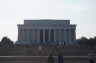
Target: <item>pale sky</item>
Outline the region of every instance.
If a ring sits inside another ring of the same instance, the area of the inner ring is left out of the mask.
[[[77,24],[76,31],[76,37],[77,39],[83,36],[88,38],[96,36],[96,28],[95,30],[96,24],[96,0],[0,0],[0,39],[1,41],[2,37],[7,36],[13,41],[17,41],[18,31],[17,23],[18,24],[23,24],[25,18],[26,19],[70,19],[70,23],[73,24]]]

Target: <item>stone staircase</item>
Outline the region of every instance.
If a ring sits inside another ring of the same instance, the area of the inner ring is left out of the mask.
[[[29,48],[28,48],[25,46],[20,46],[6,47],[7,46],[0,47],[0,56],[30,56],[32,53],[32,56],[46,56],[51,53],[52,54],[55,56],[57,56],[59,52],[62,52],[64,56],[87,56],[89,51],[92,50],[95,54],[96,52],[96,51],[94,47],[82,46],[66,46],[68,45],[64,46],[58,46],[46,45],[42,45],[42,50],[41,54],[38,50],[38,45],[33,45]],[[55,50],[58,49],[58,52]],[[31,54],[29,54],[30,52],[31,50]]]
[[[55,63],[57,63],[57,56],[60,51],[61,52],[63,53],[64,57],[64,62],[67,63],[88,63],[88,59],[87,55],[90,50],[94,51],[95,54],[96,52],[95,47],[83,46],[70,46],[72,45],[68,46],[69,45],[62,46],[58,46],[46,45],[42,45],[42,50],[41,54],[38,50],[38,45],[33,45],[31,46],[30,46],[30,50],[31,48],[32,52],[31,51],[32,55],[30,54],[28,54],[28,50],[29,48],[25,47],[27,46],[15,46],[11,47],[5,46],[0,47],[0,63],[48,63],[46,62],[48,54],[51,54],[49,53],[53,54],[53,55],[55,59]],[[57,48],[59,52],[58,53],[56,50]]]

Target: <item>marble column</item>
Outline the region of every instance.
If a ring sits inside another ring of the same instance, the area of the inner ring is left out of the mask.
[[[43,44],[45,41],[45,29],[43,29]]]
[[[33,43],[35,41],[34,38],[34,29],[32,29],[33,32],[32,35],[33,33],[32,38]]]
[[[21,30],[19,28],[18,30],[18,41],[21,41],[20,37],[21,39],[20,35],[21,37],[21,32],[20,34]]]
[[[64,42],[66,42],[66,29],[64,29]]]
[[[56,30],[54,28],[54,42],[56,42]]]
[[[38,43],[40,43],[40,29],[38,29]]]
[[[71,42],[71,29],[69,29],[69,42]]]
[[[29,35],[29,29],[27,29],[27,42],[29,43],[30,42],[29,37],[30,33]]]
[[[64,29],[61,29],[61,42],[64,42]]]
[[[51,36],[50,33],[50,28],[48,31],[49,35],[48,39],[49,37],[49,42],[51,42],[50,37]]]
[[[74,42],[76,42],[76,30],[74,28]]]
[[[61,29],[59,29],[59,42],[61,42]]]
[[[24,29],[22,29],[22,33],[21,38],[22,36],[22,42],[24,42]]]

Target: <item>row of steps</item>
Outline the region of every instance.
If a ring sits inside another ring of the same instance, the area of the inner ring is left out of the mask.
[[[42,49],[41,54],[38,50],[38,45],[33,45],[29,48],[25,46],[16,46],[10,47],[6,46],[0,47],[0,56],[26,56],[30,55],[35,56],[46,56],[51,53],[52,54],[56,56],[56,54],[57,56],[59,52],[62,52],[64,56],[87,56],[89,51],[92,50],[95,54],[96,52],[95,47],[96,49],[96,47],[80,46],[65,46],[67,45],[63,46],[59,46],[45,45],[42,46]],[[31,50],[31,54],[29,54],[30,52]],[[59,51],[56,50],[57,48],[58,50]]]
[[[38,50],[38,45],[33,45],[29,48],[25,46],[14,46],[10,47],[8,46],[4,46],[0,47],[0,63],[47,63],[47,57],[49,53],[50,55],[50,53],[54,56],[55,62],[56,63],[57,63],[57,56],[60,51],[63,53],[64,59],[64,63],[88,63],[89,61],[87,55],[90,50],[92,50],[95,54],[96,52],[96,47],[82,46],[65,46],[67,45],[63,46],[58,46],[46,45],[42,45],[42,50],[41,54]],[[31,50],[31,54],[28,54],[28,50],[30,49]],[[56,51],[57,48],[59,52]]]

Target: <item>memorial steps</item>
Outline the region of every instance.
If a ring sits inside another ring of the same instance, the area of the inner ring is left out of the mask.
[[[32,52],[32,57],[30,54],[29,56],[27,52],[28,48],[25,46],[21,46],[7,47],[6,46],[0,47],[0,63],[46,63],[47,57],[49,53],[52,53],[54,55],[55,59],[55,63],[57,63],[57,60],[56,60],[58,53],[56,53],[56,48],[60,49],[58,50],[61,51],[62,51],[64,56],[64,62],[67,63],[88,63],[88,59],[87,55],[89,51],[89,50],[93,50],[96,54],[96,52],[95,48],[91,48],[87,46],[86,47],[84,46],[79,46],[81,47],[77,46],[55,46],[43,45],[42,48],[43,46],[42,51],[41,53],[38,53],[38,45],[33,45],[31,46]]]
[[[66,56],[87,56],[88,53],[91,49],[95,54],[96,52],[96,51],[94,47],[92,48],[91,46],[91,48],[87,46],[66,46],[68,45],[62,46],[56,46],[48,45],[44,45],[42,46],[42,50],[40,54],[38,50],[38,45],[33,45],[30,47],[31,53],[32,51],[32,56],[46,56],[51,53],[52,54],[56,56],[56,54],[57,56],[59,52],[63,52],[63,55]],[[25,46],[18,46],[10,47],[4,46],[6,47],[2,46],[4,47],[0,47],[0,56],[28,56],[28,51],[30,49]],[[58,52],[55,50],[58,49]]]

